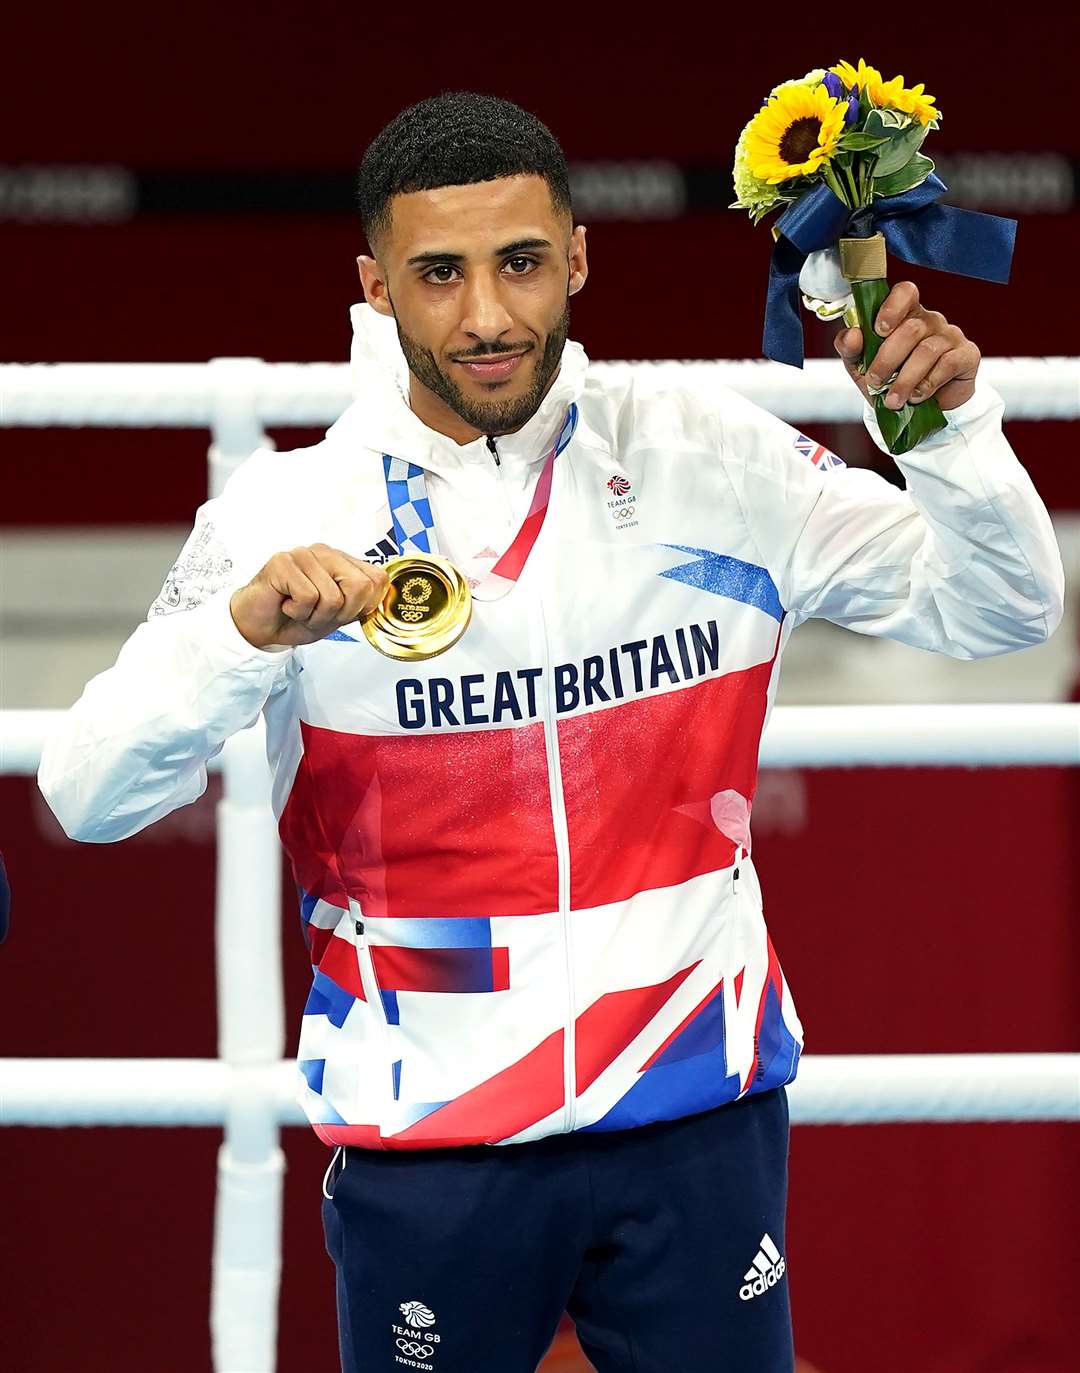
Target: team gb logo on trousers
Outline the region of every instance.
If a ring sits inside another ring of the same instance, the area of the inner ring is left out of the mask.
[[[436,1319],[434,1313],[422,1303],[418,1301],[408,1301],[400,1304],[400,1309],[405,1317],[407,1323],[415,1328],[427,1328],[433,1325]]]

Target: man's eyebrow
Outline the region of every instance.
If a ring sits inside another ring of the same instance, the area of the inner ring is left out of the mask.
[[[513,242],[496,249],[494,255],[498,257],[508,256],[522,251],[549,248],[553,246],[550,241],[540,238],[525,238]]]
[[[528,250],[536,250],[553,247],[552,243],[548,240],[540,238],[524,238],[502,246],[494,250],[493,257],[503,257]],[[465,259],[463,254],[451,252],[429,252],[415,255],[407,259],[406,266],[419,266],[440,263],[461,264]]]
[[[458,264],[464,261],[464,255],[450,252],[430,252],[412,256],[407,261],[406,266],[421,265],[439,263],[449,263]]]

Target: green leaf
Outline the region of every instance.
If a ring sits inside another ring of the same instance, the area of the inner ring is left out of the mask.
[[[878,161],[874,177],[888,177],[907,165],[919,149],[927,134],[927,127],[892,110],[877,110],[867,119],[867,125],[884,134],[888,142],[878,150]]]
[[[947,422],[935,397],[931,396],[919,405],[906,404],[895,412],[885,406],[883,395],[874,398],[873,406],[879,429],[891,454],[902,455],[912,450],[925,437],[944,428]]]
[[[875,197],[898,195],[921,184],[934,169],[935,165],[933,160],[917,152],[908,164],[886,177],[874,176],[873,189]]]
[[[850,151],[865,151],[880,146],[888,141],[887,136],[877,136],[862,132],[854,132],[842,136],[838,144],[839,148]]]
[[[880,431],[890,452],[895,455],[907,453],[928,435],[945,427],[946,421],[934,395],[917,405],[909,401],[896,412],[885,406],[885,392],[873,397],[871,402]],[[851,289],[864,341],[859,370],[864,376],[870,367],[883,341],[873,327],[881,306],[889,294],[888,281],[881,279],[851,283]]]
[[[910,116],[889,107],[874,107],[869,113],[865,122],[864,131],[866,132],[891,136],[896,129],[905,129],[911,121]]]
[[[872,363],[883,340],[875,331],[874,326],[879,309],[889,294],[889,284],[884,278],[851,283],[851,290],[864,340],[860,371],[864,374]]]

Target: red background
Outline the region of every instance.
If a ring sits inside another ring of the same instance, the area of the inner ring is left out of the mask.
[[[820,62],[862,55],[936,93],[946,116],[928,151],[1077,149],[1067,46],[1049,28],[1014,39],[962,16],[888,14],[873,31],[774,10],[734,28],[722,10],[662,28],[643,16],[587,19],[571,11],[370,16],[327,3],[148,10],[125,2],[110,8],[24,10],[5,19],[4,158],[10,163],[114,162],[134,167],[335,169],[354,165],[371,135],[405,103],[451,86],[497,91],[539,112],[575,159],[667,157],[728,163],[735,137],[769,85]],[[1076,777],[1053,770],[805,774],[806,824],[756,836],[768,916],[814,1053],[1076,1050],[1075,858]],[[798,1349],[825,1373],[1058,1373],[1074,1366],[1080,1325],[1069,1279],[1068,1239],[1078,1197],[1063,1125],[798,1128],[793,1135],[789,1260]],[[207,1323],[216,1130],[2,1130],[4,1366],[23,1373],[47,1371],[193,1373],[209,1367]],[[14,931],[0,954],[0,1046],[6,1055],[214,1056],[212,812],[209,799],[123,844],[100,850],[63,840],[29,780],[0,779],[1,836],[15,892]],[[360,227],[345,216],[174,217],[110,227],[4,226],[3,356],[8,360],[197,360],[234,353],[283,360],[345,359]],[[658,224],[598,223],[589,231],[592,276],[575,304],[573,333],[594,357],[757,355],[770,236],[740,214],[699,215]],[[1,520],[5,525],[187,522],[206,490],[204,432],[8,431]],[[1060,292],[1062,244],[1077,228],[1075,213],[1022,216],[1008,289],[912,270],[927,303],[960,324],[988,355],[1076,352],[1072,316],[1047,306]],[[309,1131],[289,1130],[279,1367],[286,1373],[336,1368],[331,1267],[323,1251],[318,1201],[326,1150]],[[1053,508],[1080,504],[1077,464],[1056,459],[1074,433],[1064,424],[1014,425],[1012,441]],[[290,903],[286,944],[290,1052],[305,991],[306,963]],[[868,451],[860,428],[817,435],[847,456]],[[811,326],[807,350],[827,354],[831,330]]]

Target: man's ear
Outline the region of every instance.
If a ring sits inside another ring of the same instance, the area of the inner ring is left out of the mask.
[[[368,304],[378,313],[392,317],[394,313],[387,288],[385,275],[376,258],[361,255],[356,259],[365,298]]]
[[[584,286],[588,273],[586,249],[586,227],[580,224],[572,232],[569,248],[569,270],[568,295],[576,293]]]

